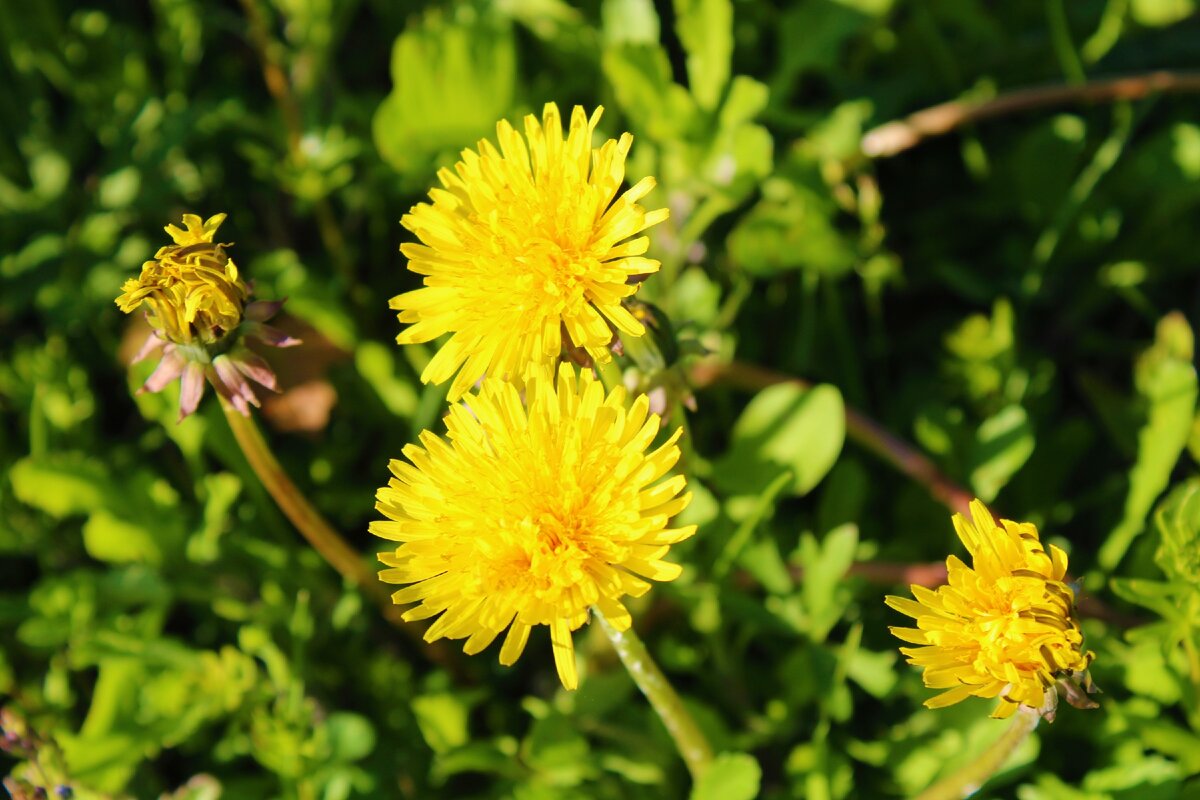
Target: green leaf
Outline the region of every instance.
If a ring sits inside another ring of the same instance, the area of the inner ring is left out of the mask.
[[[793,383],[781,383],[758,392],[733,426],[731,450],[714,465],[714,481],[730,494],[757,494],[784,470],[790,470],[793,478],[787,488],[794,494],[805,494],[818,484],[837,460],[845,439],[845,411],[841,395],[836,387],[825,385],[806,388]]]
[[[1155,522],[1160,538],[1160,543],[1154,558],[1167,577],[1200,586],[1200,479],[1194,478],[1172,490],[1155,512]]]
[[[1177,598],[1181,587],[1165,582],[1136,578],[1111,578],[1110,585],[1114,593],[1123,600],[1151,609],[1166,619],[1172,619],[1178,615]]]
[[[429,13],[419,24],[408,27],[395,41],[390,65],[394,88],[377,109],[372,127],[376,146],[384,160],[400,171],[426,170],[434,156],[473,145],[476,140],[492,132],[497,121],[511,110],[516,76],[515,47],[510,23],[481,15],[458,14],[450,22],[438,13]]]
[[[971,452],[971,483],[976,495],[985,501],[990,502],[1026,462],[1033,453],[1035,442],[1032,426],[1024,409],[1018,405],[1011,405],[991,417],[980,425]]]
[[[706,110],[715,109],[730,75],[730,65],[733,49],[733,10],[730,0],[673,0],[677,18],[676,29],[687,55],[687,69],[691,91],[699,106]]]
[[[694,786],[690,796],[691,800],[751,800],[758,797],[762,774],[758,762],[750,755],[743,753],[722,753],[715,758]]]
[[[561,714],[553,713],[535,721],[529,734],[524,743],[524,761],[556,786],[575,786],[594,773],[595,769],[591,762],[588,742],[578,731],[574,722]]]
[[[740,220],[728,239],[729,254],[734,264],[753,276],[769,277],[790,270],[810,270],[826,275],[835,276],[847,274],[858,261],[857,247],[837,229],[833,222],[834,208],[827,195],[784,178],[771,177],[763,185],[764,197]]]
[[[684,88],[673,81],[669,59],[665,51],[657,43],[651,44],[622,43],[605,48],[601,61],[603,73],[612,87],[619,108],[633,123],[632,128],[653,141],[673,143],[684,135],[695,114],[695,102]]]
[[[656,45],[660,40],[660,24],[659,17],[651,0],[604,0],[601,9],[602,31],[605,44],[618,44],[627,43]]]
[[[330,738],[331,758],[338,761],[351,762],[364,758],[374,750],[376,738],[374,728],[370,720],[361,715],[348,712],[335,712],[329,716],[325,724]]]
[[[229,512],[240,494],[242,486],[241,479],[232,473],[222,472],[204,476],[205,501],[202,527],[187,541],[187,554],[189,559],[202,563],[210,563],[219,556],[219,540],[229,525]]]
[[[367,340],[360,343],[355,351],[355,367],[364,379],[376,392],[391,414],[407,419],[413,416],[420,398],[412,382],[396,375],[396,371],[398,352],[394,346],[386,346],[380,342]]]
[[[844,588],[843,578],[853,563],[859,539],[858,526],[853,523],[846,523],[831,531],[817,549],[815,539],[805,533],[800,547],[805,574],[801,589],[806,612],[809,618],[808,626],[810,634],[815,641],[823,641],[844,611],[841,595]]]
[[[102,465],[79,454],[56,454],[38,459],[27,457],[14,464],[9,474],[15,495],[23,502],[59,519],[72,515],[88,513],[107,506],[115,495],[115,490]]]
[[[163,552],[155,533],[142,525],[119,518],[104,510],[94,513],[83,526],[83,541],[88,554],[98,560],[113,563],[139,563],[160,564],[163,559]]]
[[[1149,27],[1165,27],[1176,23],[1189,17],[1195,10],[1195,3],[1191,0],[1131,0],[1130,7],[1130,15],[1137,24]]]
[[[1166,489],[1172,472],[1187,443],[1195,415],[1198,390],[1196,373],[1193,363],[1193,334],[1185,318],[1177,311],[1162,318],[1156,329],[1156,343],[1139,358],[1135,367],[1135,385],[1146,410],[1145,421],[1138,433],[1138,450],[1136,462],[1129,474],[1129,486],[1122,518],[1099,549],[1098,562],[1102,569],[1111,570],[1121,561],[1132,542],[1143,531],[1146,518],[1157,497]]]
[[[418,726],[426,742],[435,753],[444,753],[451,749],[465,744],[469,740],[468,727],[468,708],[460,696],[450,693],[438,693],[420,696],[413,699],[412,710],[417,720]]]

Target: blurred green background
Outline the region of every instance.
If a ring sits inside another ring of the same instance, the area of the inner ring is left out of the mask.
[[[979,796],[1045,800],[1200,798],[1200,445],[1192,329],[1200,313],[1200,94],[1185,92],[1011,113],[874,161],[859,149],[866,130],[940,101],[990,98],[1023,87],[1200,67],[1200,18],[1192,0],[779,0],[498,0],[494,3],[289,0],[107,2],[0,2],[0,685],[9,729],[36,739],[37,769],[13,746],[0,767],[39,787],[69,786],[79,798],[660,798],[692,793],[683,762],[597,631],[576,636],[585,661],[580,691],[562,692],[541,634],[514,669],[458,654],[453,678],[305,547],[249,471],[210,395],[197,416],[175,425],[175,395],[133,397],[151,365],[125,366],[143,328],[112,301],[184,212],[231,214],[220,235],[261,298],[288,297],[286,325],[307,343],[273,357],[286,391],[266,404],[262,419],[281,462],[367,561],[381,545],[365,532],[388,461],[423,428],[439,429],[444,393],[415,380],[431,350],[396,346],[388,298],[417,285],[396,249],[411,237],[396,222],[462,148],[544,103],[605,105],[602,134],[635,133],[629,177],[658,176],[649,204],[670,206],[672,218],[651,232],[662,270],[641,291],[670,317],[660,372],[644,353],[637,375],[674,393],[706,368],[688,424],[695,538],[673,550],[686,574],[633,606],[636,628],[726,755],[693,796],[702,799],[908,797],[1000,733],[982,700],[931,713],[917,670],[903,665],[885,626],[903,621],[881,604],[911,566],[959,552],[946,507],[879,458],[858,428],[846,439],[843,408],[851,406],[932,459],[945,477],[1068,549],[1082,590],[1102,709],[1061,712]],[[782,374],[822,383],[818,389],[772,383]]]

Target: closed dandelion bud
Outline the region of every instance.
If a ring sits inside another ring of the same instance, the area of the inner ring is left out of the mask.
[[[549,627],[558,675],[566,689],[578,684],[571,632],[585,623],[593,607],[618,631],[626,631],[632,622],[621,598],[645,594],[653,581],[673,581],[682,568],[665,560],[671,545],[692,536],[696,526],[671,527],[670,520],[690,502],[683,476],[667,477],[679,457],[678,430],[656,449],[649,449],[661,426],[643,394],[626,407],[623,387],[607,392],[588,372],[563,364],[555,380],[548,368],[528,377],[523,398],[513,384],[490,379],[448,412],[448,441],[426,431],[403,451],[407,461],[391,461],[392,481],[377,493],[377,509],[389,519],[371,523],[371,533],[398,543],[393,551],[381,553],[383,582],[408,585],[393,594],[396,604],[416,604],[403,615],[407,621],[437,617],[424,638],[465,639],[464,652],[475,655],[506,631],[499,657],[504,666],[515,663],[535,626]]]
[[[178,379],[181,383],[180,420],[196,410],[207,382],[244,414],[259,403],[247,379],[275,391],[275,378],[267,362],[244,346],[244,340],[251,337],[271,346],[290,346],[300,342],[265,324],[282,307],[282,301],[251,302],[252,291],[225,250],[232,245],[214,241],[216,232],[227,216],[222,213],[203,221],[195,214],[184,214],[182,229],[174,225],[165,226],[174,243],[160,248],[153,259],[144,263],[139,277],[126,280],[116,304],[127,314],[144,307],[153,331],[133,362],[159,352],[161,361],[138,392],[158,392]]]
[[[529,114],[524,121],[524,136],[505,120],[496,125],[499,149],[487,140],[479,141],[477,151],[464,149],[460,163],[437,174],[444,188],[430,191],[431,203],[419,203],[400,222],[421,240],[401,247],[411,270],[425,276],[425,286],[391,299],[405,328],[396,339],[402,344],[422,343],[451,334],[421,374],[422,382],[439,384],[450,380],[449,399],[454,402],[484,376],[519,382],[530,369],[553,367],[564,351],[582,351],[593,361],[606,364],[611,358],[610,347],[618,337],[643,336],[646,327],[624,306],[644,277],[659,270],[659,262],[645,257],[650,241],[640,233],[668,217],[667,209],[646,210],[638,203],[656,184],[649,176],[621,193],[632,137],[629,133],[593,149],[591,142],[602,109],[588,116],[580,106],[573,109],[565,137],[558,107],[547,103],[541,119]]]
[[[891,627],[894,636],[917,647],[900,647],[910,664],[923,667],[926,687],[946,690],[924,702],[930,709],[947,706],[973,696],[1001,700],[992,717],[1009,717],[1021,705],[1038,711],[1052,721],[1060,692],[1075,707],[1096,707],[1086,694],[1097,691],[1087,672],[1095,654],[1083,647],[1083,636],[1075,610],[1075,591],[1065,580],[1068,556],[1057,546],[1043,546],[1035,525],[1004,520],[997,523],[981,500],[971,502],[971,520],[955,514],[954,527],[973,559],[970,568],[954,555],[947,558],[948,584],[932,590],[916,585],[911,587],[915,599],[887,596],[888,606],[916,620],[916,628]]]

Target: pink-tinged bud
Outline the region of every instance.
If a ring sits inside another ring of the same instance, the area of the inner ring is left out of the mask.
[[[205,369],[202,363],[195,361],[188,361],[182,373],[180,396],[180,409],[179,422],[196,411],[204,390],[205,374]]]
[[[268,363],[262,358],[247,348],[239,346],[229,354],[234,365],[242,374],[266,388],[272,391],[277,391],[276,382],[276,377]]]
[[[302,343],[300,339],[291,336],[275,327],[258,322],[250,322],[243,325],[246,335],[256,339],[270,346],[279,347],[289,347],[298,345]]]
[[[205,220],[190,213],[183,217],[184,228],[170,225],[166,228],[174,243],[160,249],[153,260],[145,263],[139,278],[127,280],[116,302],[126,314],[146,306],[147,319],[154,331],[144,343],[131,364],[162,350],[162,360],[137,393],[160,391],[177,379],[181,379],[180,420],[196,410],[204,391],[205,379],[243,414],[248,414],[250,405],[260,405],[246,378],[277,392],[275,375],[266,361],[243,345],[248,336],[274,347],[288,347],[300,344],[300,340],[266,324],[283,306],[284,300],[250,302],[253,285],[244,280],[225,250],[231,245],[214,242],[215,233],[226,217],[222,213]]]
[[[159,336],[157,331],[153,330],[149,335],[137,353],[129,363],[134,364],[138,363],[148,357],[159,349],[164,347],[166,341]]]
[[[209,377],[218,393],[231,402],[237,410],[245,416],[249,416],[249,406],[259,406],[259,402],[249,384],[228,356],[222,355],[212,360],[212,373]]]
[[[286,301],[286,298],[273,301],[255,301],[246,306],[244,313],[244,319],[255,322],[265,322],[273,318],[279,311]]]
[[[149,392],[158,392],[180,377],[186,364],[186,360],[174,345],[166,345],[162,358],[154,371],[137,391],[137,395]]]

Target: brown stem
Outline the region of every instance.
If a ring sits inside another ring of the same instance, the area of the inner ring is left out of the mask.
[[[943,475],[929,458],[870,418],[848,405],[845,410],[847,437],[889,463],[903,474],[925,487],[935,499],[955,513],[969,514],[969,505],[973,495]],[[693,385],[699,388],[715,384],[724,384],[750,390],[757,390],[780,383],[790,383],[803,387],[812,386],[810,382],[755,365],[736,362],[724,364],[713,361],[701,361],[691,369],[690,378]]]
[[[925,486],[933,497],[954,513],[969,515],[969,505],[973,495],[943,475],[929,458],[867,416],[850,407],[846,407],[846,430],[849,438],[874,453],[906,476]],[[692,385],[698,388],[719,384],[755,391],[780,383],[790,383],[804,387],[812,386],[810,382],[755,365],[736,362],[721,364],[711,360],[695,364],[689,373]],[[934,587],[946,583],[946,566],[941,563],[897,563],[872,561],[854,563],[847,573],[880,584],[918,585]],[[1141,618],[1110,608],[1096,597],[1081,597],[1076,605],[1081,615],[1102,620],[1124,629],[1142,624]],[[803,579],[803,569],[794,566],[791,571],[795,580]]]
[[[893,156],[921,144],[924,140],[945,134],[972,123],[1017,112],[1077,103],[1096,103],[1140,99],[1155,93],[1200,92],[1200,74],[1157,71],[1138,75],[1126,76],[1072,85],[1051,85],[1017,90],[983,101],[955,100],[936,105],[914,113],[903,119],[885,123],[865,133],[861,142],[861,152],[869,158],[884,158]]]

